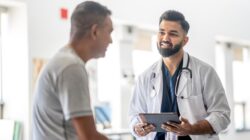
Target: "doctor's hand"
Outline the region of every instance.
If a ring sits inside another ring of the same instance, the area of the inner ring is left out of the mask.
[[[145,136],[154,130],[155,130],[155,128],[152,124],[144,123],[139,123],[135,125],[134,128],[135,133],[139,136]]]
[[[168,122],[164,124],[163,123],[161,127],[166,131],[173,132],[177,134],[179,136],[185,136],[191,134],[192,134],[192,126],[187,119],[186,119],[182,117],[180,117],[180,119],[181,123],[177,124],[179,123],[169,122]]]

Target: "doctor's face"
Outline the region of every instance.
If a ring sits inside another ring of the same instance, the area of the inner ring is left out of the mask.
[[[160,54],[164,57],[169,57],[175,54],[187,43],[188,39],[185,32],[182,28],[179,22],[173,21],[162,20],[162,21],[159,26],[159,31],[157,37],[157,46]]]

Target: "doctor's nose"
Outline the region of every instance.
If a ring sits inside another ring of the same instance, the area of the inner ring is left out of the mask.
[[[164,34],[162,37],[162,41],[170,41],[170,38],[168,34]]]

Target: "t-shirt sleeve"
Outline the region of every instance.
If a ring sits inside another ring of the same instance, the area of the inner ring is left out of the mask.
[[[66,120],[68,120],[75,117],[86,116],[92,115],[91,107],[90,102],[90,98],[88,84],[88,78],[86,70],[84,67],[78,64],[72,64],[64,69],[58,79],[58,93],[59,98],[62,108],[62,110]]]

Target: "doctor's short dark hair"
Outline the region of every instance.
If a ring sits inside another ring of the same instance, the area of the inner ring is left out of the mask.
[[[93,1],[85,1],[81,3],[77,5],[77,6],[73,12],[71,18],[71,36],[73,33],[75,37],[81,37],[83,36],[91,29],[92,25],[97,24],[98,26],[102,26],[106,17],[111,15],[112,14],[110,10],[105,6]]]
[[[159,21],[159,25],[162,21],[163,20],[174,21],[179,22],[181,26],[186,33],[188,33],[190,25],[189,27],[189,24],[185,19],[184,15],[181,13],[177,11],[173,10],[167,10],[169,11],[165,11],[161,16]]]

